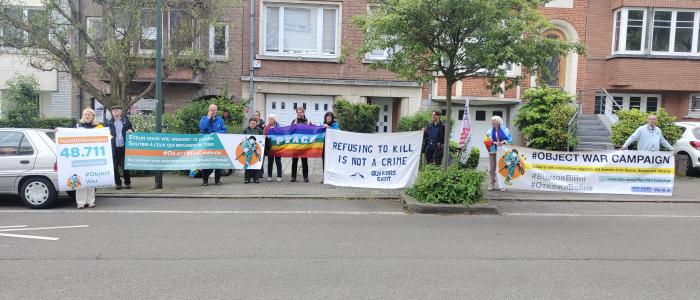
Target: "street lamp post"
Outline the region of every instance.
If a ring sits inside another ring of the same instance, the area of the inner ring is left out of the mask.
[[[163,105],[162,88],[162,61],[161,57],[162,49],[162,0],[156,0],[156,8],[155,12],[156,16],[156,50],[155,48],[156,56],[156,76],[155,80],[156,98],[156,107],[155,130],[158,134],[162,132],[162,110]],[[156,171],[155,180],[155,189],[163,189],[162,178],[162,171]]]

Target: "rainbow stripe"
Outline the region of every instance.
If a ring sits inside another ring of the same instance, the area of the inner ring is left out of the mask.
[[[273,128],[268,131],[268,137],[270,141],[271,156],[278,157],[290,157],[297,158],[322,157],[323,153],[325,137],[325,128],[311,125],[300,124],[283,127]]]

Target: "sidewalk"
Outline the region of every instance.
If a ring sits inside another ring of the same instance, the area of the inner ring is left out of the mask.
[[[213,185],[214,180],[210,179],[210,185],[206,187],[201,185],[202,179],[167,173],[163,174],[163,189],[158,190],[154,189],[154,177],[132,178],[132,189],[117,190],[113,188],[97,189],[97,196],[102,197],[154,198],[217,198],[260,199],[265,198],[300,199],[398,199],[401,190],[392,190],[338,187],[322,184],[323,175],[321,159],[309,159],[310,182],[305,184],[300,170],[297,176],[297,182],[291,183],[291,159],[283,159],[283,174],[281,182],[266,182],[267,173],[259,184],[243,184],[243,171],[237,169],[233,175],[222,177],[222,186]],[[515,191],[487,191],[484,186],[485,196],[486,201],[562,201],[595,202],[659,202],[700,203],[700,178],[676,177],[673,196],[656,196],[543,192]],[[488,165],[488,160],[482,159],[479,164],[479,169],[485,171]]]

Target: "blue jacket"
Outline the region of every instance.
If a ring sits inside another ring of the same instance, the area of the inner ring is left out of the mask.
[[[328,128],[332,129],[336,129],[336,130],[340,129],[339,124],[337,121],[334,121],[334,122],[330,124]]]
[[[502,126],[501,125],[498,131],[499,132],[494,132],[493,127],[491,127],[488,131],[487,136],[491,139],[494,144],[492,144],[489,150],[490,153],[495,153],[497,150],[497,146],[494,142],[501,141],[507,141],[508,144],[512,144],[512,137],[509,131],[506,127]]]
[[[224,122],[223,118],[217,116],[213,119],[209,119],[207,116],[203,116],[200,120],[199,129],[200,127],[200,133],[204,134],[217,133],[227,133],[227,129]]]

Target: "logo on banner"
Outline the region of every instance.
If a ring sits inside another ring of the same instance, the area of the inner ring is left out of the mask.
[[[504,183],[508,184],[512,184],[511,181],[516,179],[524,175],[526,170],[526,159],[524,155],[518,153],[516,149],[506,150],[503,155],[499,158],[498,163],[498,169],[501,176],[505,178]]]
[[[359,172],[357,172],[349,176],[352,178],[356,180],[364,180],[365,178],[363,174]]]
[[[71,175],[66,181],[67,185],[70,189],[75,189],[73,190],[80,188],[82,184],[81,183],[81,177],[76,174]]]
[[[261,155],[262,149],[257,141],[255,136],[250,136],[242,140],[240,144],[236,148],[236,160],[244,166],[244,169],[247,169],[248,167],[257,163],[261,160]]]

